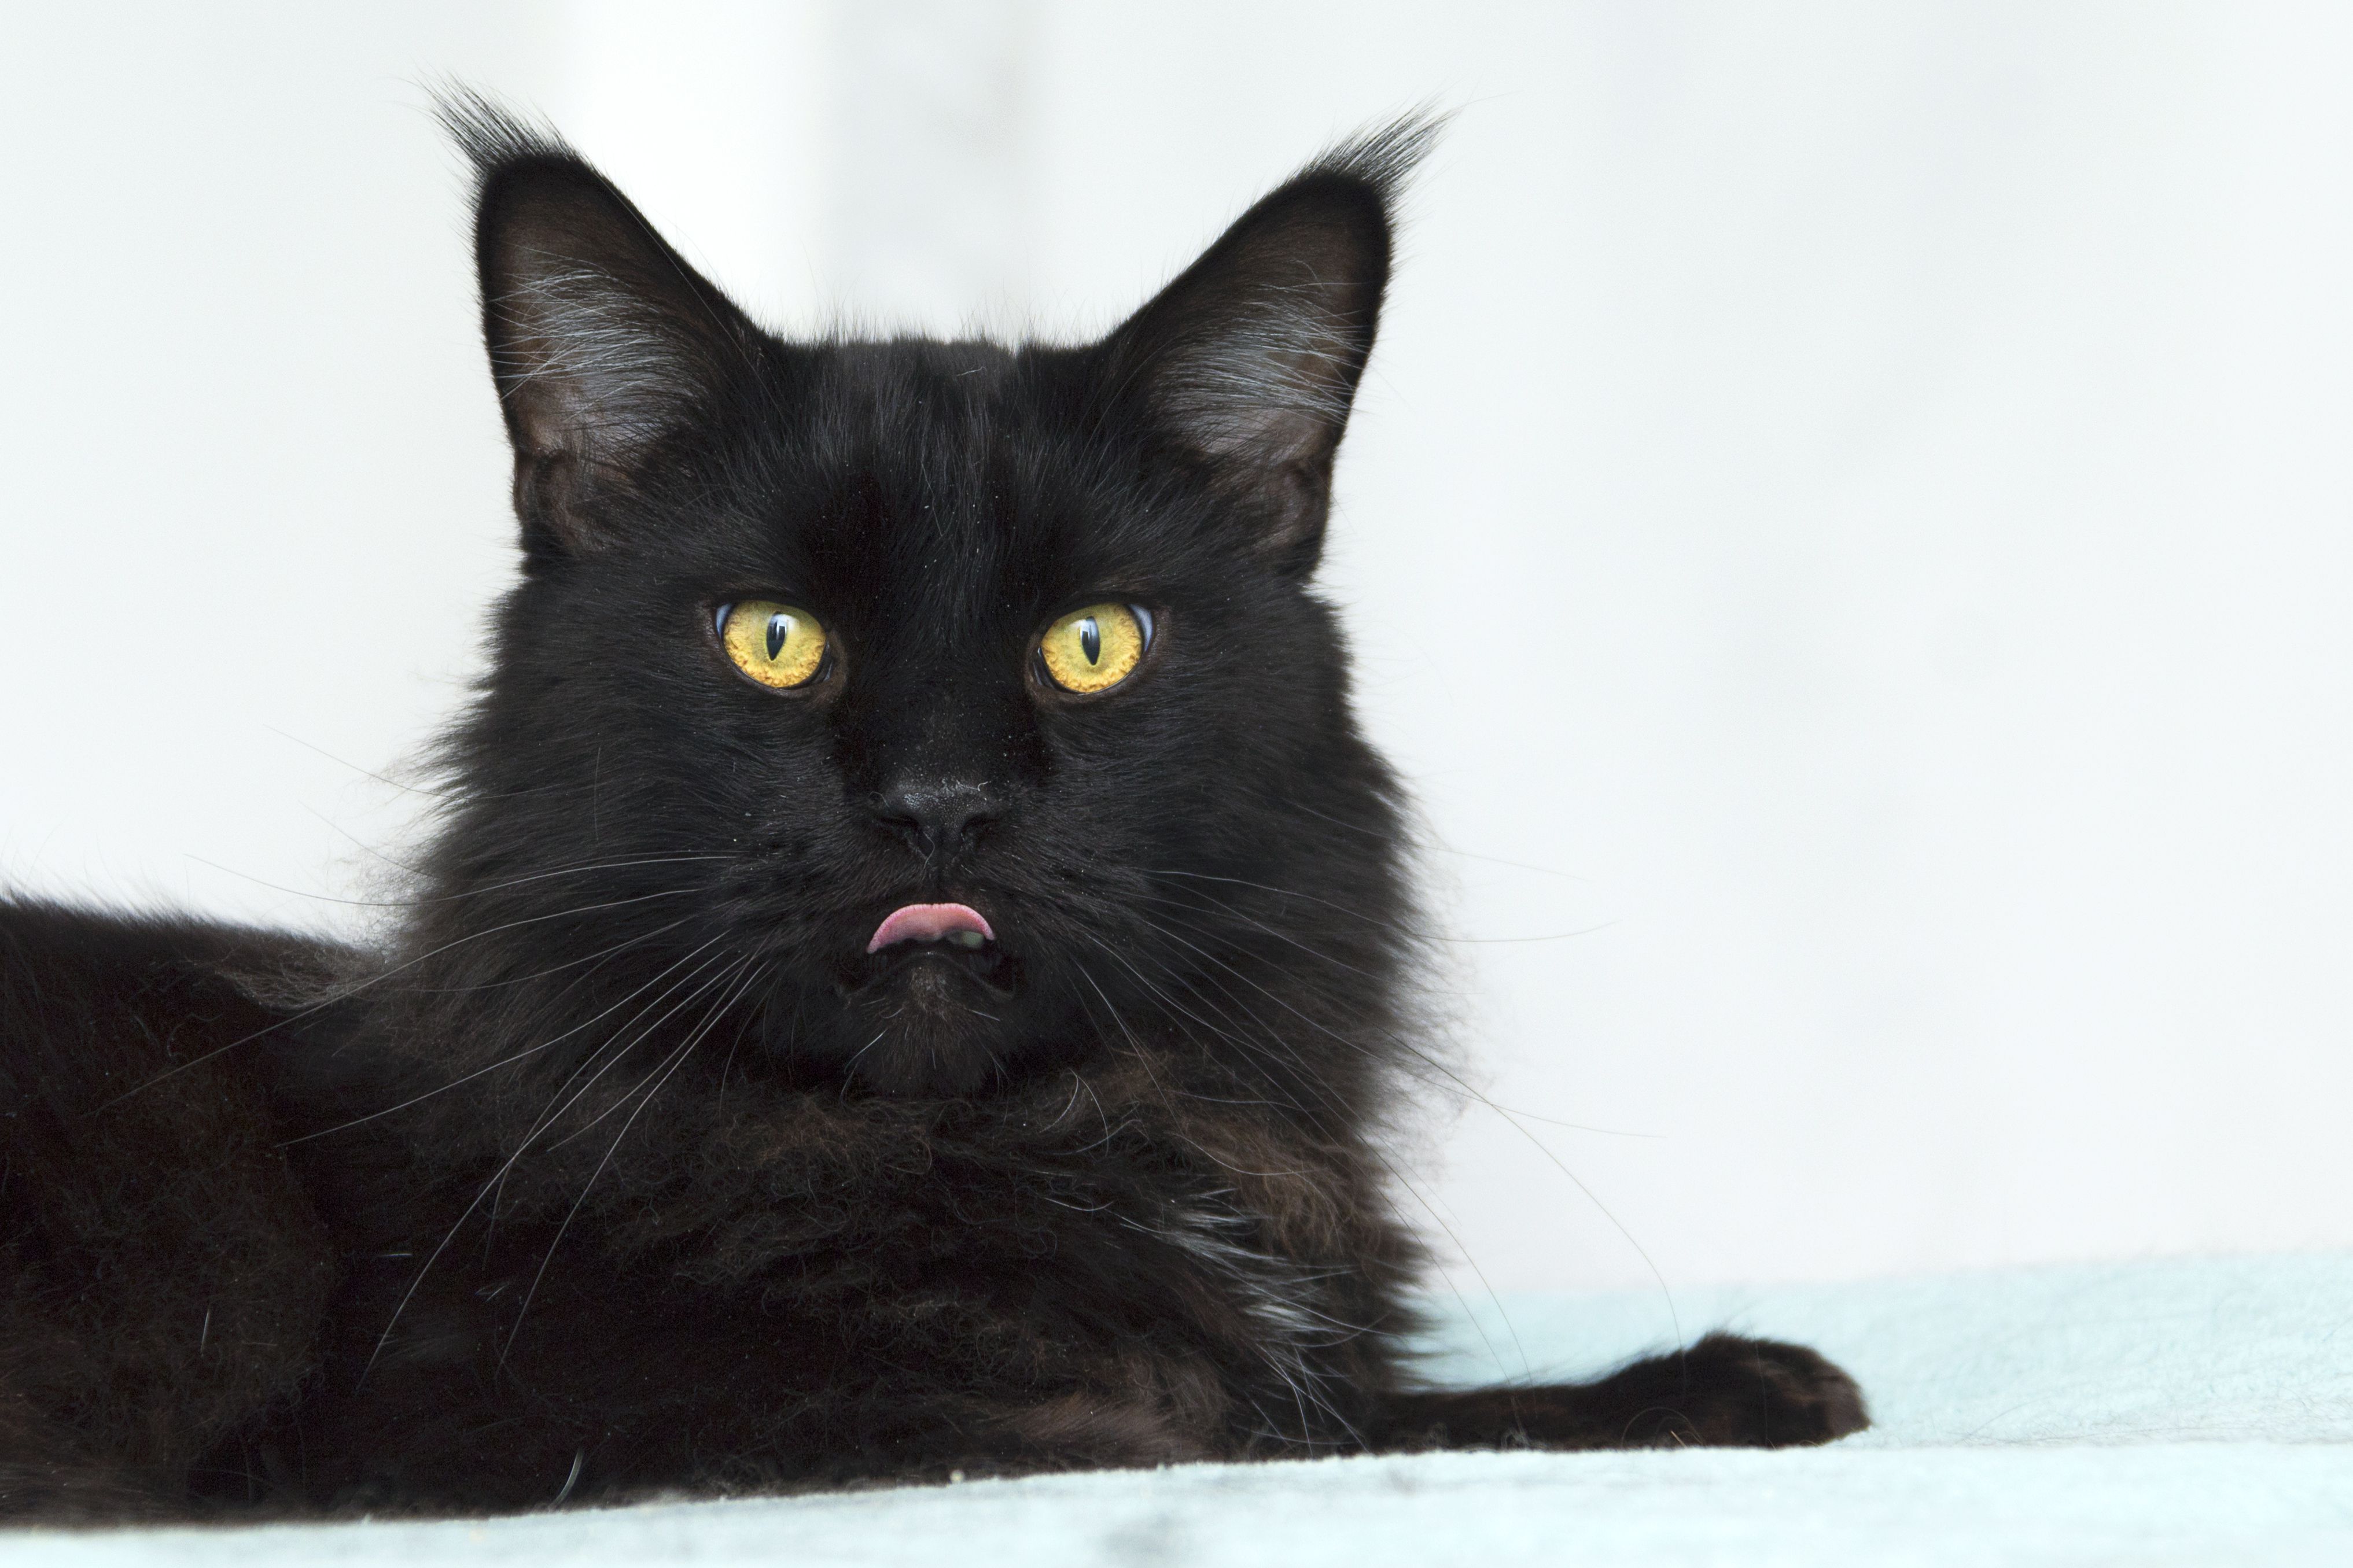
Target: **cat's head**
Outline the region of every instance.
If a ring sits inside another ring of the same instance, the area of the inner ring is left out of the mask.
[[[501,608],[485,693],[449,752],[460,800],[434,854],[446,911],[423,935],[491,943],[516,975],[548,973],[615,1011],[583,1047],[628,1027],[678,1038],[668,1019],[718,1018],[735,1062],[902,1095],[966,1095],[1108,1052],[1199,1050],[1252,1072],[1335,1086],[1364,1072],[1365,1036],[1385,1009],[1407,939],[1393,781],[1354,726],[1345,652],[1331,610],[1313,593],[1337,449],[1374,337],[1390,264],[1393,192],[1428,135],[1409,123],[1333,152],[1250,209],[1203,256],[1103,342],[1076,349],[923,340],[793,342],[768,334],[682,259],[610,184],[560,143],[472,104],[451,116],[480,175],[477,240],[489,353],[512,446],[524,577]]]

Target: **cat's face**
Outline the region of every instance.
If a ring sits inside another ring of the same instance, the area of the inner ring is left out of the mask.
[[[1299,1003],[1266,984],[1290,962],[1311,976],[1303,998],[1378,982],[1398,921],[1388,780],[1350,721],[1343,651],[1329,611],[1310,592],[1334,451],[1371,338],[1388,260],[1387,192],[1398,148],[1314,172],[1261,205],[1190,271],[1103,344],[1066,351],[925,342],[788,346],[754,330],[583,164],[494,122],[474,122],[488,332],[514,442],[528,571],[500,621],[497,669],[455,756],[470,797],[443,848],[442,874],[467,885],[543,875],[551,912],[580,890],[566,868],[596,865],[597,918],[552,917],[550,938],[627,946],[600,966],[684,1007],[731,999],[754,1024],[730,1042],[786,1069],[903,1094],[969,1094],[1150,1037],[1249,1055],[1252,1020]]]

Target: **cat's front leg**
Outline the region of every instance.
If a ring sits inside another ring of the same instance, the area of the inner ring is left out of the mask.
[[[1817,1352],[1802,1346],[1719,1333],[1707,1336],[1683,1351],[1638,1362],[1592,1384],[1513,1386],[1395,1394],[1384,1400],[1377,1447],[1387,1451],[1496,1447],[1592,1448],[1693,1446],[1775,1447],[1824,1444],[1864,1428],[1870,1420],[1860,1389],[1848,1374]]]

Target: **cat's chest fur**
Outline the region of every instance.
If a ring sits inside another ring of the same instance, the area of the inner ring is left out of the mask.
[[[1135,1067],[1098,1063],[990,1102],[925,1105],[735,1085],[667,1098],[623,1141],[613,1107],[540,1131],[538,1158],[450,1155],[458,1139],[425,1144],[368,1126],[306,1143],[305,1179],[324,1206],[346,1270],[322,1351],[327,1395],[289,1416],[270,1442],[338,1460],[307,1463],[307,1486],[353,1498],[428,1495],[492,1507],[530,1500],[570,1479],[612,1496],[717,1467],[743,1486],[769,1486],[1003,1462],[1024,1467],[1065,1449],[1145,1463],[1238,1455],[1263,1445],[1355,1443],[1367,1390],[1387,1384],[1401,1316],[1388,1301],[1413,1253],[1403,1237],[1349,1202],[1345,1158],[1269,1107],[1238,1106]]]

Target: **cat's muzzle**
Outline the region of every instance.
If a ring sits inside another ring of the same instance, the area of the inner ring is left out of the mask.
[[[903,989],[905,1003],[930,1012],[944,1012],[985,1001],[1004,1002],[1015,995],[1018,986],[1018,965],[998,942],[987,919],[966,904],[950,902],[906,904],[885,915],[867,944],[861,963],[855,965],[841,988],[845,998],[873,999],[874,994],[894,988]]]

